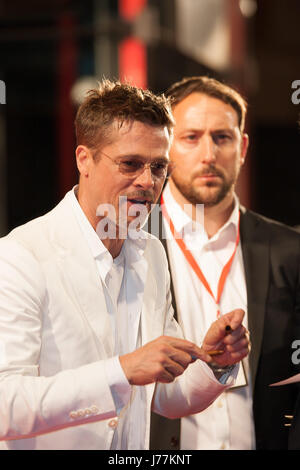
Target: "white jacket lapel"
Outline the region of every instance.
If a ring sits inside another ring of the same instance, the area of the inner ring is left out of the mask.
[[[114,351],[113,345],[114,341],[111,325],[99,274],[96,265],[95,261],[84,238],[80,228],[65,198],[51,213],[56,222],[53,232],[53,238],[61,267],[66,282],[72,290],[75,300],[82,312],[86,317],[99,340],[98,349],[102,357],[104,354],[108,357],[112,356]]]

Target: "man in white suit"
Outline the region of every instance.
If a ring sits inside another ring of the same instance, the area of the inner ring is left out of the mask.
[[[51,212],[14,230],[0,242],[0,449],[148,449],[150,409],[169,417],[177,417],[197,412],[205,408],[233,381],[239,367],[234,365],[248,353],[249,341],[246,330],[241,326],[243,311],[237,310],[226,314],[210,328],[201,347],[183,339],[177,323],[173,320],[166,258],[160,241],[139,229],[142,221],[138,216],[149,212],[151,204],[157,200],[168,172],[169,162],[168,154],[173,123],[167,100],[131,86],[105,81],[92,91],[79,108],[76,119],[77,146],[76,157],[80,177],[79,182]],[[209,353],[213,348],[223,351],[213,362]],[[226,326],[234,330],[226,335]]]

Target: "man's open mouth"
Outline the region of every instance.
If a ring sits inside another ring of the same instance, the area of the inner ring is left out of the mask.
[[[147,205],[145,204],[150,203],[150,201],[146,199],[129,199],[127,200],[133,204],[138,204]]]

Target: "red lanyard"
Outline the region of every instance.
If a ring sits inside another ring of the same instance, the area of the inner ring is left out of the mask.
[[[214,300],[216,304],[217,308],[217,317],[221,316],[220,315],[219,304],[226,280],[230,270],[234,257],[236,253],[240,238],[239,221],[238,222],[238,227],[237,234],[234,251],[222,270],[221,275],[219,279],[217,293],[216,299],[203,273],[195,259],[192,254],[190,250],[188,250],[184,241],[175,229],[172,221],[168,214],[162,196],[161,201],[162,213],[164,217],[168,223],[172,234],[183,254],[194,271],[208,292]]]

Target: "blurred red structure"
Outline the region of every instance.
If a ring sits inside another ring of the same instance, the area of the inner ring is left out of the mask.
[[[126,82],[141,88],[147,88],[147,55],[145,45],[138,39],[132,37],[122,41],[119,45],[119,77],[122,82]]]
[[[134,37],[127,37],[120,42],[119,47],[119,77],[122,82],[127,82],[135,86],[142,88],[147,88],[147,53],[146,46],[141,40]],[[119,13],[122,19],[126,21],[133,22],[135,21],[147,4],[147,0],[119,0]]]
[[[132,21],[139,15],[146,5],[147,4],[147,0],[119,0],[119,11],[120,15],[123,19],[128,21]]]

